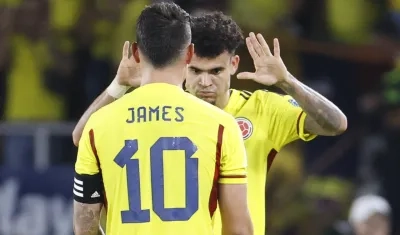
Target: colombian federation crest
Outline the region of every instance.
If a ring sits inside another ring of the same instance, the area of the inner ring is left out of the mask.
[[[246,118],[241,117],[237,117],[236,120],[239,126],[242,133],[243,139],[245,140],[249,138],[252,134],[253,130],[253,126],[251,122],[251,121]]]

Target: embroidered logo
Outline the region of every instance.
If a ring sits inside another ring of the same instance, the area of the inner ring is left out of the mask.
[[[100,195],[96,190],[91,196],[91,198],[96,198],[100,197]]]
[[[251,122],[247,118],[239,117],[235,119],[236,120],[239,126],[241,131],[242,131],[242,135],[244,140],[248,139],[252,134],[253,130],[253,126]]]
[[[299,107],[299,105],[296,100],[292,99],[291,99],[287,101],[293,105],[293,106],[298,107]]]

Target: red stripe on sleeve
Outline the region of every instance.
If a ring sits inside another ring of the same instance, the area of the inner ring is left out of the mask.
[[[304,113],[304,111],[302,111],[298,117],[296,127],[297,133],[299,136],[300,132],[300,122],[301,118]]]
[[[89,136],[91,148],[96,159],[99,170],[100,171],[101,171],[99,158],[98,155],[97,150],[95,145],[95,141],[94,132],[92,128],[89,132]]]
[[[267,158],[267,174],[269,171],[270,167],[271,167],[274,160],[276,156],[277,152],[275,149],[271,149],[271,150],[268,155]]]
[[[244,175],[220,175],[220,178],[245,178],[248,176]]]
[[[221,156],[223,137],[224,127],[223,125],[219,125],[217,137],[216,151],[215,168],[214,175],[213,184],[210,195],[209,202],[209,207],[210,217],[212,217],[217,207],[218,193],[218,180],[220,176],[220,166]]]
[[[100,162],[97,151],[95,144],[95,141],[94,132],[92,128],[89,132],[89,136],[91,148],[96,159],[97,164],[99,171],[100,174],[102,174],[102,170],[100,166]],[[104,197],[104,207],[107,213],[107,199],[105,191],[105,189],[103,193]]]

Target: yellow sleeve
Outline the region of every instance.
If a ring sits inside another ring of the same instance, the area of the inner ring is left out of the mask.
[[[92,175],[100,173],[100,168],[98,159],[96,146],[95,139],[95,131],[91,122],[90,118],[85,127],[80,140],[78,150],[77,159],[75,165],[75,170],[77,174],[83,175]]]
[[[223,127],[222,134],[221,153],[220,172],[219,183],[224,184],[243,184],[247,183],[247,157],[243,140],[242,134],[236,122],[232,116],[226,123]]]
[[[278,151],[285,145],[295,140],[300,139],[304,141],[309,141],[315,138],[316,135],[306,133],[304,127],[304,123],[307,115],[298,104],[291,96],[285,95],[283,96],[272,92],[264,91],[257,91],[262,101],[264,111],[262,112],[264,117],[262,120],[267,122],[269,126],[268,131],[268,135],[269,139],[273,140],[275,144],[275,149]]]

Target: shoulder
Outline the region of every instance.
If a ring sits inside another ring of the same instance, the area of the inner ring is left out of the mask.
[[[260,90],[256,90],[253,94],[257,99],[265,105],[271,104],[274,105],[285,103],[286,104],[291,104],[294,106],[298,106],[297,102],[290,96],[285,94],[282,94],[264,89]]]
[[[254,106],[263,105],[267,102],[271,102],[271,100],[284,99],[285,96],[265,89],[256,90],[252,92],[245,90],[236,90],[232,89],[233,93],[239,94],[240,99],[244,100],[243,102],[248,105]]]
[[[265,100],[270,99],[268,98],[283,99],[286,95],[275,92],[265,89],[261,89],[254,91],[254,96],[255,96],[260,99]]]
[[[270,115],[276,111],[283,110],[290,108],[290,107],[295,108],[299,108],[298,104],[290,95],[282,94],[264,89],[260,89],[253,92],[245,91],[241,91],[233,90],[240,93],[240,99],[242,99],[242,102],[238,102],[239,105],[241,105],[242,109],[251,108],[253,113],[254,114],[258,115],[262,114],[266,114]]]
[[[285,97],[285,95],[281,95],[281,94],[264,89],[262,89],[256,90],[252,92],[245,90],[238,90],[232,89],[233,92],[239,93],[241,98],[247,101],[258,102],[263,102],[267,100],[272,97],[273,98],[281,99]]]
[[[94,128],[97,129],[102,126],[101,123],[103,123],[104,124],[107,119],[106,117],[108,112],[106,110],[109,108],[105,108],[103,107],[91,115],[86,124],[85,127],[89,127],[87,128],[92,129]]]
[[[93,127],[97,127],[97,128],[102,127],[106,127],[108,126],[103,123],[108,123],[112,120],[121,115],[121,111],[120,107],[125,103],[126,103],[127,98],[125,97],[126,95],[115,101],[107,105],[102,107],[92,114],[88,121]]]

